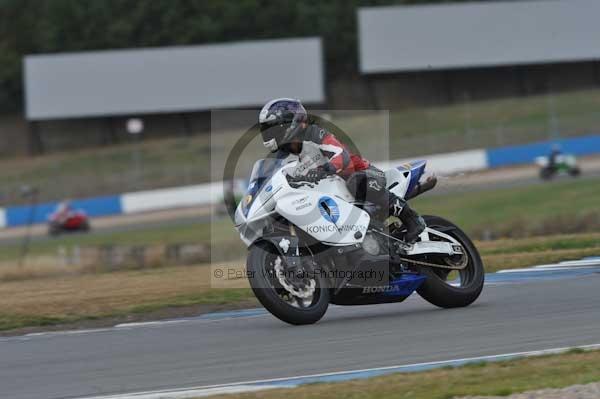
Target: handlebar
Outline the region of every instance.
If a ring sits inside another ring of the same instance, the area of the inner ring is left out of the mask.
[[[318,182],[310,179],[306,176],[297,176],[295,177],[290,175],[286,175],[286,180],[287,178],[288,183],[299,183],[303,182],[307,183],[311,183],[313,184]]]

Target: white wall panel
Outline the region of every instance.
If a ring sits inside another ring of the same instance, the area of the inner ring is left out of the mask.
[[[308,103],[320,103],[325,102],[322,47],[320,38],[305,38],[243,42],[212,45],[137,49],[26,56],[24,66],[27,118],[31,120],[129,114],[192,111],[227,108],[258,106],[275,97],[294,97]]]
[[[375,7],[358,9],[360,65],[361,71],[367,73],[491,66],[592,60],[600,58],[600,25],[597,20],[600,15],[600,0],[537,0],[532,1],[469,2],[463,4]]]
[[[206,184],[145,191],[123,194],[121,197],[121,202],[123,213],[127,214],[140,212],[161,210],[182,207],[207,205],[216,203],[222,199],[223,187],[222,182],[214,182]]]
[[[461,172],[481,170],[488,168],[487,155],[485,150],[469,150],[450,153],[427,155],[408,159],[404,159],[381,162],[376,162],[375,165],[384,170],[392,168],[414,160],[422,159],[427,160],[426,172],[430,173],[434,173],[439,175],[443,175]]]

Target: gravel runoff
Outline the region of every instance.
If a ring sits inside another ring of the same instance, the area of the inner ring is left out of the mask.
[[[460,398],[463,399],[600,399],[600,382],[583,385],[575,385],[561,389],[546,389],[530,391],[501,397],[497,396],[471,396]]]

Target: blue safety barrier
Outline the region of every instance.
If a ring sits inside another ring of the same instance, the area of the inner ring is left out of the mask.
[[[57,202],[44,203],[39,204],[34,207],[28,205],[7,207],[5,210],[6,214],[6,227],[12,227],[26,225],[31,222],[34,223],[42,223],[46,222],[49,215],[54,211],[58,204]],[[71,201],[72,208],[84,210],[90,217],[114,215],[122,213],[121,200],[120,196],[115,195],[76,200]]]
[[[581,155],[587,155],[600,153],[600,135],[590,135],[581,137],[551,140],[523,145],[511,146],[490,149],[486,150],[487,155],[488,167],[493,168],[518,164],[533,163],[536,157],[541,156],[549,155],[554,145],[558,145],[561,151],[566,154]]]
[[[481,168],[494,168],[511,165],[533,163],[536,157],[547,155],[551,152],[553,145],[558,145],[563,153],[581,156],[600,153],[600,135],[590,135],[581,137],[552,140],[522,145],[504,147],[484,150],[487,163],[481,163]],[[0,228],[26,225],[30,222],[37,224],[46,222],[48,217],[56,208],[57,202],[50,202],[36,205],[33,209],[29,206],[10,206],[0,210]],[[91,217],[115,215],[123,213],[122,199],[125,194],[119,195],[98,197],[71,201],[74,209],[83,209]],[[456,154],[452,154],[452,159],[456,159]],[[454,162],[461,162],[461,157]],[[165,205],[161,203],[161,209]]]

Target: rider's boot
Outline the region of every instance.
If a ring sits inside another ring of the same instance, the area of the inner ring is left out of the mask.
[[[426,223],[420,215],[410,207],[406,201],[399,197],[393,195],[390,199],[390,215],[398,217],[406,228],[407,230],[404,240],[406,243],[413,244],[426,227]]]

